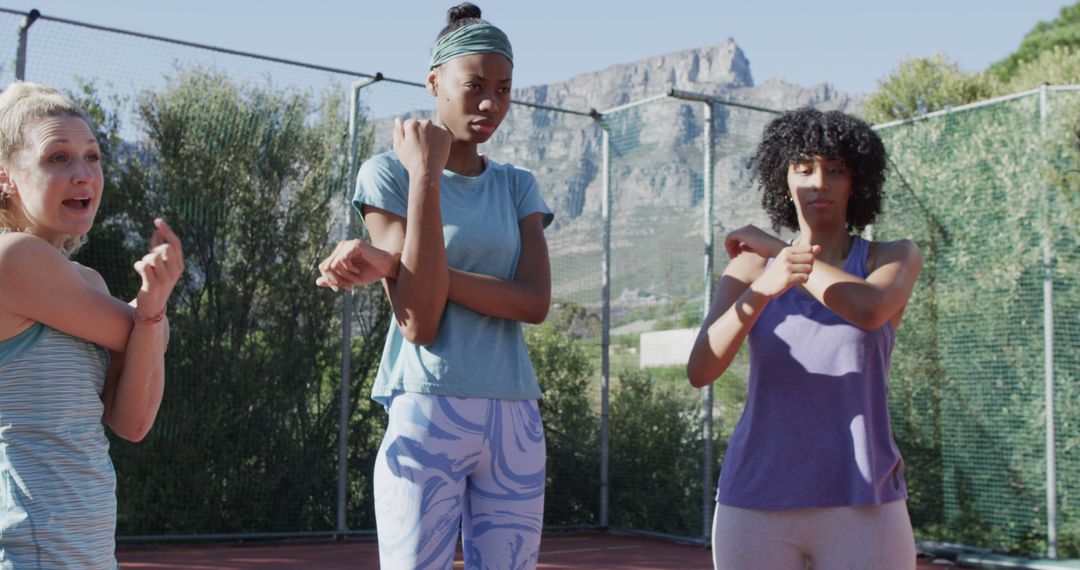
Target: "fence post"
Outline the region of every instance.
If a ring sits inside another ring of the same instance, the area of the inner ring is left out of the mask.
[[[345,289],[342,293],[342,363],[339,393],[339,429],[337,511],[336,530],[340,540],[346,531],[347,497],[348,432],[350,413],[349,387],[352,374],[351,366],[352,314],[352,292]],[[350,107],[349,111],[348,166],[345,186],[343,211],[346,218],[343,230],[344,240],[352,239],[357,234],[351,209],[351,198],[353,182],[358,165],[357,146],[359,141],[357,116],[359,112],[359,97],[361,89],[383,78],[381,72],[373,77],[355,81],[351,86]]]
[[[713,181],[715,139],[714,128],[714,102],[709,100],[705,102],[704,119],[704,167],[703,171],[704,215],[704,275],[703,320],[707,317],[711,303],[711,284],[714,262],[713,217],[712,218],[714,192]],[[711,382],[705,388],[703,396],[703,436],[704,454],[702,496],[703,518],[702,535],[707,541],[711,534],[713,502],[712,487],[713,475],[713,386]]]
[[[19,27],[15,73],[16,80],[25,81],[26,56],[28,35],[28,31],[30,27],[40,16],[40,12],[36,9],[32,9],[25,17]]]
[[[1057,504],[1056,481],[1055,419],[1054,352],[1053,279],[1053,253],[1050,235],[1050,187],[1044,189],[1044,223],[1042,228],[1044,313],[1044,360],[1045,380],[1046,444],[1047,558],[1057,558]],[[1040,132],[1046,139],[1047,113],[1047,86],[1045,82],[1040,88],[1039,110],[1040,122]]]
[[[610,308],[611,248],[611,227],[610,216],[611,202],[610,179],[610,133],[606,126],[602,124],[602,192],[601,215],[603,232],[602,241],[602,288],[601,375],[600,462],[600,527],[605,528],[609,526],[609,392]]]

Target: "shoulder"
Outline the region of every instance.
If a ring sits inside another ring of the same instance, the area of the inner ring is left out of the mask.
[[[0,235],[0,286],[12,284],[12,280],[29,279],[33,280],[46,278],[50,275],[55,275],[54,271],[74,269],[76,274],[92,287],[104,293],[108,293],[108,288],[103,278],[94,270],[71,260],[62,255],[59,250],[40,238],[24,233],[8,233]]]
[[[29,234],[18,232],[0,234],[0,276],[12,276],[16,274],[23,275],[25,271],[32,270],[40,266],[46,266],[63,261],[67,261],[57,248],[37,237]]]
[[[868,242],[867,267],[870,271],[888,264],[898,262],[904,265],[916,265],[921,266],[922,257],[921,250],[917,244],[911,240],[905,239],[887,242],[878,242],[872,241]]]
[[[387,151],[372,156],[364,161],[359,170],[358,177],[360,181],[376,180],[390,178],[407,178],[407,171],[404,166],[393,151]]]
[[[103,277],[95,270],[73,261],[72,263],[80,277],[88,284],[95,289],[105,294],[109,294],[109,289]]]
[[[9,310],[19,306],[21,300],[28,291],[43,290],[37,284],[51,281],[66,271],[70,271],[72,263],[55,247],[40,238],[24,233],[13,233],[0,234],[0,305]]]
[[[515,189],[526,190],[532,185],[536,185],[536,179],[532,170],[517,166],[511,163],[501,163],[488,158],[488,168],[492,169],[495,173],[505,176]]]
[[[362,168],[374,168],[378,169],[387,168],[399,168],[404,169],[404,167],[394,152],[391,150],[375,154],[364,161]]]

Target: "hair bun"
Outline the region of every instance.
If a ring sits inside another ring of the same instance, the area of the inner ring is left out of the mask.
[[[466,19],[481,19],[481,9],[477,6],[469,2],[464,2],[449,9],[447,13],[447,18],[448,24],[454,23],[456,21]]]

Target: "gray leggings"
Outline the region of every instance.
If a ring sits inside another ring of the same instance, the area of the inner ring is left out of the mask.
[[[912,528],[904,499],[876,506],[856,507],[838,507],[773,511],[745,509],[717,504],[713,523],[713,557],[715,570],[740,570],[758,568],[774,570],[845,570],[850,569],[913,570],[917,562]]]

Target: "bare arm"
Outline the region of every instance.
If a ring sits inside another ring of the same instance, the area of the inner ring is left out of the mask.
[[[10,315],[42,323],[52,328],[99,345],[116,352],[125,352],[132,325],[132,307],[100,290],[85,279],[75,264],[66,259],[57,249],[43,240],[27,234],[8,234],[0,237],[0,310]]]
[[[693,387],[704,387],[719,378],[730,364],[769,298],[765,297],[750,290],[750,285],[765,269],[765,260],[753,253],[744,253],[735,258],[724,271],[715,291],[713,303],[693,346],[687,366],[687,376]]]
[[[854,276],[834,266],[818,261],[805,287],[812,295],[830,309],[856,326],[870,330],[878,328],[891,321],[898,327],[902,314],[921,271],[921,251],[914,242],[903,240],[894,242],[872,244],[873,250],[868,262],[870,273],[865,279]]]
[[[480,314],[534,324],[541,323],[546,317],[550,306],[551,294],[551,272],[546,241],[543,233],[542,214],[537,213],[524,217],[519,223],[521,238],[521,253],[513,281],[485,275],[450,269],[449,299]]]
[[[766,268],[766,258],[749,251],[738,254],[725,270],[717,289],[714,301],[696,340],[687,365],[687,376],[692,386],[701,387],[713,382],[726,370],[769,301],[797,283],[805,283],[815,265],[814,257],[820,248],[805,246],[792,246],[782,249],[773,263]]]
[[[449,154],[451,135],[447,130],[428,121],[407,120],[403,122],[399,119],[394,124],[394,150],[409,174],[409,184],[407,208],[408,225],[399,217],[380,210],[364,216],[374,245],[385,252],[401,252],[394,278],[384,280],[397,323],[406,339],[416,344],[429,345],[434,342],[447,299],[449,280],[442,225],[439,192],[442,172]]]
[[[541,214],[537,213],[519,221],[522,243],[522,250],[514,280],[509,280],[453,269],[447,269],[449,287],[446,298],[481,314],[537,324],[545,319],[550,305],[550,268],[546,241],[543,234]],[[407,225],[405,220],[381,209],[365,206],[365,219],[374,247],[385,252],[400,251]],[[396,304],[400,298],[398,281],[402,275],[403,267],[399,264],[396,278],[390,273],[383,283],[397,314]],[[323,272],[344,287],[350,283],[343,270]],[[363,248],[362,244],[350,244],[353,251]],[[372,257],[373,254],[365,252],[364,258]]]
[[[921,252],[916,244],[907,240],[885,243],[872,243],[867,262],[870,274],[864,279],[851,275],[839,268],[819,260],[815,262],[814,270],[804,287],[820,302],[852,324],[868,330],[876,329],[890,321],[898,328],[903,312],[921,270]],[[763,256],[772,256],[784,247],[784,242],[752,226],[747,226],[729,234],[724,244],[730,256],[742,251],[753,251]]]
[[[156,220],[157,229],[151,238],[151,251],[134,265],[143,280],[137,297],[131,304],[134,323],[124,352],[122,369],[108,377],[102,396],[104,407],[103,421],[119,436],[134,442],[141,441],[153,426],[163,397],[165,374],[164,358],[169,338],[169,324],[164,315],[168,298],[184,270],[183,252],[179,239],[163,221]],[[160,315],[160,320],[150,322]],[[106,287],[102,280],[100,287]]]
[[[129,305],[110,296],[104,282],[96,272],[80,267],[63,257],[57,249],[40,239],[26,235],[10,235],[0,241],[0,310],[28,319],[108,348],[114,354],[102,396],[104,407],[103,421],[120,436],[133,441],[141,440],[152,425],[160,403],[164,377],[164,352],[168,337],[167,320],[154,324],[136,324],[134,316],[152,317],[163,311],[168,297],[184,267],[179,242],[163,222],[159,222],[159,230],[152,239],[153,250],[136,264],[136,269],[143,277],[143,285],[136,300]]]

